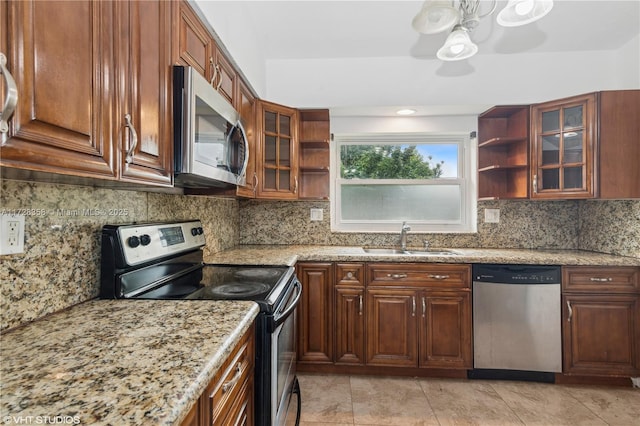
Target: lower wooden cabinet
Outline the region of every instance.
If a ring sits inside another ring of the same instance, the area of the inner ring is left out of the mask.
[[[303,298],[300,308],[299,367],[315,371],[338,371],[331,368],[352,368],[356,369],[386,367],[456,369],[472,368],[472,334],[470,265],[435,264],[331,263],[308,263],[298,264],[298,275],[303,284]]]
[[[333,343],[334,339],[333,326],[333,263],[299,263],[297,267],[297,274],[302,286],[302,297],[298,309],[298,328],[299,332],[298,357],[298,363],[333,363]]]
[[[601,267],[563,267],[563,274],[563,372],[568,375],[601,376],[640,376],[640,300],[638,274],[640,268],[628,267],[605,268]]]
[[[229,425],[254,425],[254,398],[255,346],[255,326],[252,326],[245,334],[208,385],[204,392],[182,422],[180,426]]]

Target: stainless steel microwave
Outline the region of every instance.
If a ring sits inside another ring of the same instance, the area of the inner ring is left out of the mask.
[[[248,144],[239,114],[229,102],[211,86],[207,80],[190,67],[174,66],[173,71],[174,94],[173,98],[174,110],[174,164],[175,182],[177,186],[198,188],[243,185],[246,180],[246,171],[249,155]]]

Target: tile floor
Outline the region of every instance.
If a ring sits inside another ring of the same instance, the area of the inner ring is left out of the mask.
[[[422,378],[409,378],[298,374],[302,395],[301,426],[313,426],[374,425],[378,426],[407,425],[525,425],[557,426],[562,425],[614,425],[627,426],[640,425],[640,389],[612,387],[549,384],[528,382]]]

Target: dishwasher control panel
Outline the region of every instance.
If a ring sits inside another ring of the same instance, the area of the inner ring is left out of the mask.
[[[473,272],[474,281],[479,282],[505,283],[512,284],[557,284],[561,282],[561,268],[557,266],[521,265],[509,265],[480,264],[474,265]]]

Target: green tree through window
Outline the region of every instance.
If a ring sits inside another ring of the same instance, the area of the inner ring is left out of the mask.
[[[430,155],[425,159],[415,145],[406,146],[392,145],[343,145],[340,152],[341,170],[340,168],[341,177],[345,179],[431,179],[440,177],[443,172],[442,167],[445,161],[435,162]]]

